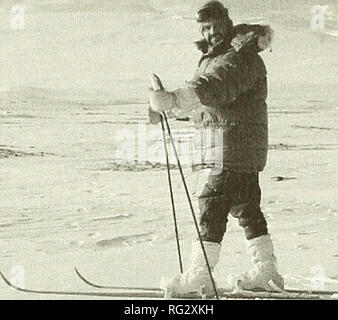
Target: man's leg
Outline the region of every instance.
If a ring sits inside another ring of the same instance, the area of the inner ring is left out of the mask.
[[[221,243],[226,227],[229,205],[227,199],[224,194],[224,180],[227,176],[224,172],[220,174],[214,174],[208,170],[203,170],[199,172],[198,186],[196,189],[196,195],[198,195],[198,199],[200,211],[200,215],[199,220],[201,236],[210,267],[212,271],[214,267],[218,262],[221,249]],[[200,241],[196,240],[192,245],[190,265],[186,272],[177,276],[164,286],[174,294],[182,294],[192,292],[199,292],[203,288],[206,295],[212,295],[214,291],[205,259],[201,246]]]
[[[252,256],[253,270],[231,279],[232,286],[239,288],[248,290],[255,289],[274,290],[271,286],[271,280],[277,287],[284,288],[284,283],[283,278],[277,273],[276,256],[275,258],[272,242],[267,227],[267,223],[260,208],[261,192],[259,185],[259,178],[258,174],[233,174],[233,179],[232,184],[238,187],[234,188],[235,192],[232,196],[233,201],[232,203],[231,214],[239,220],[239,225],[243,227],[247,241],[247,247],[248,253]]]
[[[204,241],[216,243],[221,243],[226,229],[226,225],[228,221],[228,215],[230,207],[229,200],[227,196],[225,187],[227,183],[228,171],[223,171],[219,174],[214,174],[212,170],[206,178],[203,188],[200,192],[198,198],[199,210],[200,214],[199,219],[200,231],[203,242]]]
[[[258,174],[246,174],[232,173],[229,183],[234,187],[228,191],[232,192],[230,196],[232,200],[230,211],[233,217],[238,218],[239,225],[244,228],[246,239],[249,240],[268,234],[267,223],[260,207],[261,197],[261,190],[259,186]]]

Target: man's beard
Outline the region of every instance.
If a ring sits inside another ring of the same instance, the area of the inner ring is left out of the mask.
[[[214,35],[216,36],[212,36],[210,39],[209,43],[212,45],[214,45],[219,42],[223,40],[224,37],[221,35]]]

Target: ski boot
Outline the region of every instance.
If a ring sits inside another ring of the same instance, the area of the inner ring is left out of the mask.
[[[197,293],[206,296],[213,296],[215,293],[202,249],[199,241],[194,241],[192,245],[192,249],[190,265],[189,269],[185,272],[176,276],[167,282],[164,278],[161,283],[161,288],[165,290],[168,294],[166,295],[171,297],[187,295],[191,293]],[[214,267],[218,262],[221,249],[221,245],[219,243],[207,242],[203,242],[208,259],[209,265],[212,272]]]
[[[238,276],[230,276],[229,281],[229,285],[236,290],[248,290],[253,291],[257,290],[272,291],[280,291],[284,289],[284,280],[277,270],[276,259],[273,252],[273,246],[270,235],[265,235],[248,241],[248,252],[252,257],[253,269]]]

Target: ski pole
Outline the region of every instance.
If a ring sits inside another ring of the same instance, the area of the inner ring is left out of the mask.
[[[163,116],[166,123],[168,134],[170,138],[172,147],[173,148],[177,163],[180,173],[186,194],[188,200],[192,215],[195,226],[198,236],[198,237],[201,247],[205,260],[210,278],[217,300],[219,300],[219,297],[216,286],[215,281],[212,274],[211,268],[209,262],[203,242],[194,210],[191,199],[189,191],[185,180],[183,171],[175,145],[173,137],[172,137],[170,128],[166,114],[163,111]]]
[[[165,130],[163,119],[163,116],[161,116],[161,123],[163,138],[165,152],[167,168],[167,174],[171,200],[174,223],[176,239],[178,255],[180,268],[180,272],[183,273],[183,266],[181,252],[180,247],[178,230],[176,214],[174,200],[172,185],[171,179],[170,168],[169,159],[166,141]]]
[[[164,148],[166,160],[167,174],[169,187],[171,202],[173,216],[175,232],[177,248],[180,271],[182,274],[183,272],[183,265],[181,252],[180,247],[178,229],[176,214],[174,199],[173,192],[171,177],[170,169],[169,158],[166,140],[164,121],[163,123],[163,117],[162,115],[160,116],[162,132]],[[160,81],[153,81],[153,77],[152,80],[151,78],[154,91],[160,90],[163,90],[163,87]]]
[[[210,278],[216,297],[219,301],[219,297],[214,279],[212,273],[208,258],[206,252],[201,235],[196,217],[192,203],[188,188],[185,180],[183,171],[175,145],[174,139],[173,139],[168,121],[165,111],[162,115],[165,121],[169,138],[170,138],[171,143],[175,156],[180,173],[186,194],[188,200],[192,215],[195,226],[198,236],[201,247],[205,260]],[[150,77],[154,87],[154,88],[158,88],[163,90],[163,86],[158,76],[154,74]]]

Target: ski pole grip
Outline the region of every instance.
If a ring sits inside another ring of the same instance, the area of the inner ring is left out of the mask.
[[[163,84],[162,83],[159,77],[155,74],[151,74],[150,78],[152,85],[153,89],[156,91],[160,90],[164,90]]]
[[[164,90],[164,88],[160,79],[156,74],[151,74],[150,78],[152,85],[153,89],[156,91],[160,90]],[[149,123],[152,124],[158,124],[161,120],[161,114],[157,112],[155,112],[149,107],[148,111]]]

